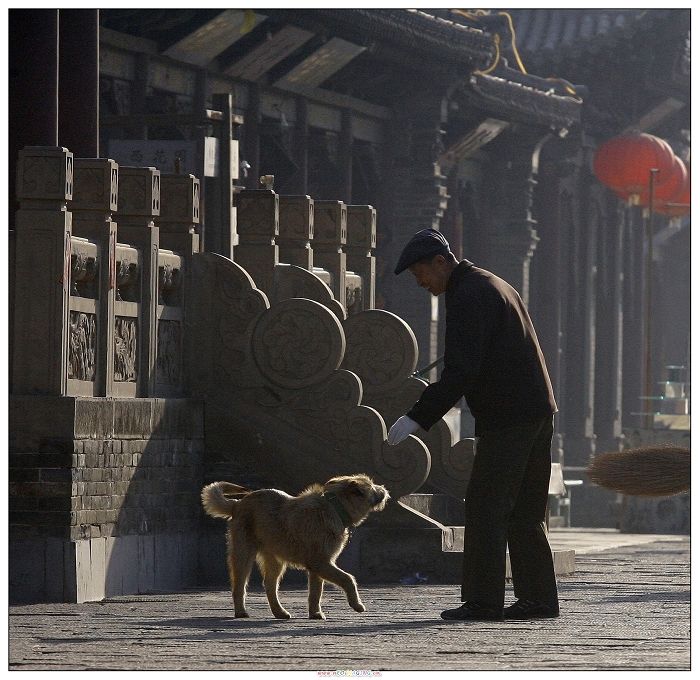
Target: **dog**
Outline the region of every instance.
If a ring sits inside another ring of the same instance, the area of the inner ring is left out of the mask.
[[[249,618],[245,604],[247,584],[254,562],[258,563],[271,612],[278,619],[289,619],[291,614],[281,606],[278,595],[279,583],[287,567],[308,571],[308,595],[309,619],[326,619],[321,607],[324,581],[328,581],[343,589],[352,608],[359,613],[366,610],[358,594],[355,578],[334,564],[348,541],[351,527],[359,526],[372,512],[383,510],[390,496],[386,489],[363,474],[333,477],[324,484],[312,484],[295,497],[276,489],[251,490],[228,482],[215,482],[204,487],[201,494],[204,510],[209,516],[228,519],[227,560],[236,618]]]

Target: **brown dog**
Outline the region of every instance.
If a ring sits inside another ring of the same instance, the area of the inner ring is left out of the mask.
[[[211,516],[229,519],[227,558],[236,617],[249,617],[245,607],[246,587],[254,561],[258,562],[271,611],[278,618],[290,618],[290,614],[281,605],[278,598],[279,583],[287,567],[307,570],[309,585],[309,618],[325,619],[321,606],[324,579],[344,589],[351,607],[359,612],[365,611],[353,576],[334,564],[349,539],[349,528],[359,525],[371,512],[383,509],[389,497],[385,487],[376,484],[365,474],[358,475],[334,477],[323,485],[313,484],[296,497],[274,489],[251,491],[229,482],[215,482],[202,489],[202,500],[205,511]]]

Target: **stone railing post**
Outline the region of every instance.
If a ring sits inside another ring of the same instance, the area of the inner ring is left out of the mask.
[[[314,265],[326,269],[331,275],[330,287],[335,298],[344,305],[346,304],[346,287],[345,283],[346,269],[346,255],[343,249],[347,239],[347,211],[346,204],[341,201],[322,201],[316,200],[315,205],[313,246],[314,250]]]
[[[25,147],[19,154],[17,174],[17,196],[20,206],[16,216],[15,308],[13,355],[13,380],[12,391],[16,394],[31,394],[66,395],[68,375],[68,320],[71,253],[72,217],[65,204],[73,196],[73,154],[63,147]]]
[[[156,330],[157,346],[155,380],[156,396],[180,396],[187,392],[189,383],[186,363],[182,360],[187,351],[188,341],[186,332],[188,292],[191,288],[191,266],[193,253],[199,252],[200,245],[199,236],[196,231],[199,220],[200,180],[193,175],[161,174],[161,214],[155,221],[159,229],[160,248],[158,255],[158,297],[156,311]]]
[[[156,308],[157,304],[159,231],[152,220],[160,214],[160,173],[155,167],[121,167],[119,171],[118,221],[119,243],[117,249],[117,297],[115,301],[115,362],[114,391],[120,396],[152,396],[155,390],[156,334]],[[123,290],[129,291],[127,295],[123,295]]]
[[[276,242],[279,247],[279,261],[285,263],[301,267],[311,272],[313,271],[313,250],[311,241],[314,237],[314,200],[307,195],[279,195],[279,236]]]
[[[362,289],[361,310],[373,309],[375,305],[375,258],[372,252],[376,246],[376,209],[368,205],[347,205],[347,212],[347,268],[360,275],[362,282]]]
[[[279,250],[276,242],[279,232],[279,196],[269,188],[259,190],[244,190],[236,194],[237,224],[239,243],[234,250],[234,260],[248,272],[255,282],[257,288],[269,295],[273,285],[274,266],[279,263]]]
[[[87,394],[95,396],[112,396],[114,353],[114,304],[116,288],[116,263],[115,259],[117,226],[111,215],[117,210],[118,183],[118,164],[111,159],[74,159],[74,192],[70,208],[73,214],[73,235],[81,240],[86,239],[95,245],[97,258],[93,261],[74,237],[74,247],[71,256],[72,271],[70,309],[71,341],[69,351],[69,394]],[[93,358],[88,375],[84,374],[84,357]],[[89,330],[95,328],[95,337],[91,339]]]
[[[159,229],[160,246],[180,252],[187,255],[200,251],[200,238],[198,231],[200,220],[200,180],[192,174],[182,175],[168,173],[160,175],[160,215],[153,220]]]

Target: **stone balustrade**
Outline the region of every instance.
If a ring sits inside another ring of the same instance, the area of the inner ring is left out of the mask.
[[[143,397],[150,396],[181,396],[186,392],[185,353],[186,278],[192,254],[199,251],[199,180],[191,175],[161,175],[156,168],[120,167],[110,159],[74,159],[69,150],[58,147],[26,147],[20,154],[17,188],[20,205],[16,221],[13,344],[13,393],[26,395]],[[161,185],[164,201],[161,215]]]
[[[258,287],[271,299],[285,299],[293,288],[299,294],[327,305],[337,314],[337,306],[327,304],[329,297],[322,287],[327,287],[333,300],[343,308],[342,318],[374,307],[375,276],[376,212],[372,206],[347,206],[341,201],[317,201],[306,195],[277,195],[270,189],[241,191],[236,198],[238,221],[239,243],[234,252],[234,260],[249,272]],[[314,278],[304,277],[299,271],[276,266],[280,263],[310,272]],[[348,234],[348,220],[353,231]],[[353,269],[347,268],[348,257]]]

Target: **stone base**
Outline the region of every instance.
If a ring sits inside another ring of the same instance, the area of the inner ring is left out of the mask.
[[[620,521],[620,531],[626,533],[681,534],[690,534],[690,493],[686,493],[676,496],[660,498],[646,498],[627,496],[622,500],[622,509]]]
[[[101,600],[110,596],[165,591],[176,591],[197,586],[198,536],[191,534],[155,534],[91,539],[73,542],[54,538],[39,537],[13,540],[9,546],[9,599],[11,604],[46,602],[69,602],[76,603]]]

